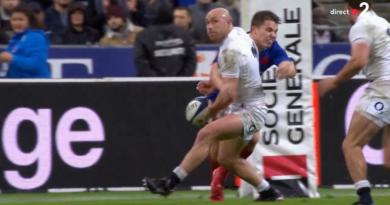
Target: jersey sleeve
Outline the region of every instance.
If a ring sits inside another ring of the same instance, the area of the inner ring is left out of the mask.
[[[372,43],[373,39],[373,38],[370,34],[370,27],[362,22],[363,23],[357,22],[351,29],[349,33],[349,39],[351,43],[352,44],[358,41],[364,41],[370,44]]]
[[[220,71],[222,76],[225,77],[229,77],[238,78],[240,73],[240,66],[242,63],[242,56],[243,54],[236,50],[232,49],[226,49],[221,52],[221,56],[220,61],[221,59],[220,66]]]
[[[271,59],[273,65],[277,65],[277,66],[284,61],[291,61],[291,60],[288,56],[285,50],[275,41],[272,46],[271,51],[270,59]]]

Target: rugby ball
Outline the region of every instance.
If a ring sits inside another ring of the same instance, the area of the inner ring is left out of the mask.
[[[185,111],[186,120],[192,124],[196,126],[200,126],[206,124],[209,120],[207,116],[206,117],[208,107],[208,103],[209,99],[207,96],[198,96],[191,100],[188,104]]]

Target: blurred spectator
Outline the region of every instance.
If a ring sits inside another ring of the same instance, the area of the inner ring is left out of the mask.
[[[26,5],[21,5],[13,10],[10,21],[11,27],[15,33],[5,51],[0,53],[0,61],[9,63],[9,68],[5,77],[12,78],[50,78],[50,70],[47,62],[48,56],[48,42],[42,29],[37,29],[38,27],[37,22],[33,13]]]
[[[240,10],[240,0],[220,0],[220,2],[224,8],[226,8],[229,12],[231,16],[233,19],[233,25],[236,26],[240,26],[240,15],[241,17]]]
[[[37,21],[38,27],[44,29],[46,28],[45,23],[45,14],[43,9],[41,5],[41,4],[38,3],[34,1],[29,1],[31,2],[27,3],[28,6],[34,14]]]
[[[9,38],[5,33],[1,31],[1,28],[0,30],[0,44],[7,44],[9,40]]]
[[[325,43],[338,42],[342,42],[346,40],[336,34],[335,31],[328,27],[335,26],[335,24],[334,24],[329,21],[328,14],[327,10],[323,7],[319,6],[313,9],[313,25],[314,29],[313,34],[313,39],[314,43]]]
[[[138,72],[138,76],[146,76],[150,77],[155,76],[192,76],[196,67],[196,61],[195,46],[189,32],[188,31],[173,24],[173,8],[169,2],[161,0],[160,1],[156,1],[150,5],[155,10],[156,15],[153,21],[153,24],[138,34],[134,47],[134,59]]]
[[[181,6],[190,6],[196,3],[196,0],[178,0],[178,5]]]
[[[210,41],[207,35],[206,28],[205,17],[208,12],[212,9],[219,7],[221,7],[221,4],[217,3],[213,3],[212,0],[197,0],[196,4],[190,7],[192,14],[193,23],[195,40],[198,43],[210,43]]]
[[[316,8],[320,6],[322,5],[315,0],[312,0],[312,9]]]
[[[105,15],[107,13],[107,9],[111,6],[117,6],[124,12],[126,12],[127,5],[126,4],[126,0],[94,0],[96,9],[98,14],[102,14]]]
[[[192,24],[192,15],[191,10],[187,7],[178,7],[174,9],[174,14],[173,12],[174,18],[174,24],[179,27],[183,28],[191,33],[191,35],[195,40],[195,33]]]
[[[105,31],[105,27],[106,20],[107,8],[110,6],[117,5],[126,15],[127,13],[127,6],[125,0],[87,0],[90,2],[87,8],[93,8],[93,10],[91,9],[88,12],[92,14],[90,24],[91,26],[99,31],[101,35],[104,35]],[[78,0],[81,1],[83,0]]]
[[[190,30],[192,26],[192,21],[191,10],[187,7],[178,7],[174,9],[173,17],[174,15],[174,24],[179,27],[186,29],[186,30]]]
[[[24,0],[25,3],[32,3],[30,2],[38,3],[44,11],[49,7],[52,5],[52,0]]]
[[[73,3],[69,8],[68,22],[68,26],[65,30],[62,36],[62,43],[65,44],[82,45],[89,44],[93,44],[99,41],[100,37],[98,31],[92,28],[87,25],[87,12],[85,7],[80,3]]]
[[[50,39],[53,44],[57,44],[61,43],[61,36],[65,29],[68,25],[68,9],[72,1],[73,0],[53,0],[53,5],[46,10],[45,15],[45,20],[46,28],[51,32]]]
[[[140,27],[136,27],[127,23],[125,14],[122,9],[118,6],[112,5],[107,8],[106,14],[107,20],[106,29],[106,33],[104,37],[100,40],[100,44],[105,45],[131,45],[134,43],[136,35],[141,29]]]
[[[7,43],[13,34],[13,32],[10,25],[10,18],[12,11],[22,2],[19,0],[0,0],[0,32],[4,34],[2,34],[3,38],[3,42],[1,43]]]
[[[145,27],[147,26],[147,22],[145,20],[145,14],[146,4],[145,0],[126,0],[127,7],[129,14],[128,18],[131,23],[137,26]]]
[[[145,12],[144,17],[145,27],[147,27],[152,24],[153,24],[154,19],[155,19],[157,14],[155,13],[158,11],[154,10],[157,8],[154,6],[157,0],[146,0]]]
[[[103,31],[103,27],[105,22],[105,18],[104,14],[98,14],[95,3],[96,3],[95,0],[73,0],[73,2],[76,2],[82,5],[83,5],[86,10],[86,20],[87,18],[86,24],[91,27],[97,30],[98,30],[100,38],[104,32]]]

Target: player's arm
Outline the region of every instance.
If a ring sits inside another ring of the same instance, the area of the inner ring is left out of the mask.
[[[219,79],[215,79],[216,77],[215,75],[213,78],[213,72],[216,70],[218,70],[218,65],[216,62],[212,64],[210,69],[209,80],[203,80],[198,83],[196,88],[200,94],[201,93],[203,95],[207,95],[209,94],[216,89],[220,89],[219,88],[215,86],[213,81],[219,81]]]
[[[282,61],[278,66],[278,68],[276,72],[276,77],[279,79],[290,78],[295,76],[296,74],[296,70],[295,66],[293,62],[288,60],[284,60],[286,61]]]
[[[218,63],[213,63],[210,70],[210,83],[213,88],[217,89],[221,89],[223,83],[223,79],[219,72],[219,68]]]
[[[288,56],[286,52],[278,43],[279,42],[274,42],[274,43],[271,48],[271,59],[273,60],[273,64],[277,65],[279,67],[276,71],[276,78],[281,79],[293,77],[296,75],[296,70],[295,65],[291,59]]]
[[[362,40],[358,40],[352,44],[351,53],[351,58],[338,74],[336,75],[335,82],[336,86],[342,83],[351,78],[358,73],[361,69],[367,65],[369,59],[370,51],[370,44],[367,42]]]
[[[209,114],[210,116],[214,116],[217,112],[224,108],[225,108],[237,98],[238,78],[222,77],[221,78],[221,83],[219,87],[219,93],[214,103],[210,103],[209,108]]]
[[[320,96],[324,96],[325,94],[331,90],[335,89],[337,87],[342,83],[351,78],[360,71],[363,67],[367,65],[369,59],[370,51],[370,44],[367,42],[361,40],[357,41],[352,44],[351,53],[351,57],[350,59],[347,63],[336,76],[337,77],[325,79],[320,81],[319,86],[319,94]]]
[[[241,54],[235,50],[225,50],[222,58],[222,65],[223,71],[216,66],[212,66],[210,74],[210,80],[212,84],[215,88],[219,89],[219,93],[214,103],[210,103],[209,108],[209,115],[213,116],[220,110],[226,107],[237,98],[238,93],[238,86],[240,69],[239,69],[241,61]]]

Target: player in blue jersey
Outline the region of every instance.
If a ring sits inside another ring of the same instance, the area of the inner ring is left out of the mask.
[[[276,75],[277,79],[281,79],[295,76],[296,72],[294,64],[287,54],[285,50],[280,46],[276,40],[276,36],[278,29],[279,19],[277,15],[270,11],[259,11],[252,17],[250,36],[255,42],[260,52],[259,58],[260,74],[264,73],[269,68],[273,66],[277,66]],[[211,192],[210,201],[224,201],[224,196],[223,192],[224,186],[224,182],[228,173],[226,169],[217,162],[218,144],[215,144],[210,151],[210,160],[212,169]],[[214,96],[216,95],[218,91],[212,89],[214,88],[209,81],[203,81],[199,83],[197,88],[199,92],[205,95]],[[247,158],[252,153],[254,148],[257,143],[259,136],[258,132],[241,152],[241,158]],[[214,63],[211,69],[218,69],[218,64]]]

